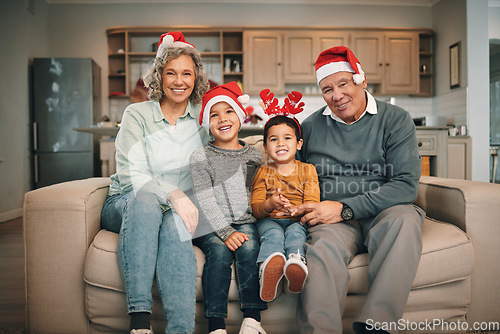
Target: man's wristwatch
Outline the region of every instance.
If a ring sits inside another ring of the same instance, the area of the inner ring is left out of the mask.
[[[343,203],[340,204],[344,205],[342,207],[341,214],[340,214],[342,219],[345,221],[347,221],[352,220],[353,216],[353,210],[347,205]]]

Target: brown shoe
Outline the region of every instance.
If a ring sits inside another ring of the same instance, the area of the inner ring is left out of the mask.
[[[289,254],[289,258],[286,262],[284,269],[284,275],[287,281],[287,290],[292,293],[295,294],[301,293],[303,289],[308,276],[308,270],[304,260],[300,255],[300,253],[293,253]]]
[[[286,260],[285,256],[279,252],[275,252],[268,257],[262,264],[259,269],[260,283],[260,297],[264,302],[269,302],[275,299],[277,295],[277,289],[280,281],[283,276],[284,270],[283,270]]]

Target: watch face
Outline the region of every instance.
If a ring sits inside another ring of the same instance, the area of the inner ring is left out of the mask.
[[[353,212],[351,208],[349,207],[344,206],[344,208],[342,210],[341,215],[344,221],[345,220],[351,220],[353,217]]]

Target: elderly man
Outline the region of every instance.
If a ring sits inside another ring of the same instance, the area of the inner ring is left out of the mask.
[[[359,61],[347,47],[333,47],[321,53],[316,62],[316,71],[318,83],[327,106],[315,112],[302,123],[304,144],[299,154],[299,160],[316,165],[321,191],[321,202],[301,205],[307,212],[301,221],[310,228],[305,250],[310,276],[299,301],[298,320],[301,333],[342,333],[342,315],[349,282],[348,264],[357,253],[368,252],[370,260],[367,273],[368,292],[353,325],[355,333],[385,333],[389,327],[378,327],[374,324],[395,324],[401,318],[417,269],[421,253],[421,230],[425,214],[421,209],[412,204],[416,198],[421,167],[414,124],[409,113],[399,107],[376,100],[366,89],[367,83]]]

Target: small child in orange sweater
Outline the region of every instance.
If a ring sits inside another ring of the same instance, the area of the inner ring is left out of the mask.
[[[267,90],[263,90],[260,95],[264,103],[263,107],[268,115],[272,116],[264,127],[264,145],[266,152],[273,161],[261,167],[253,180],[251,203],[253,215],[260,220],[257,224],[261,245],[257,262],[260,266],[260,296],[263,301],[269,302],[276,298],[278,285],[284,274],[287,281],[287,289],[293,293],[301,293],[308,275],[304,254],[304,244],[306,240],[306,228],[300,224],[300,217],[304,212],[297,212],[297,206],[304,203],[320,202],[320,195],[317,172],[313,165],[304,163],[295,159],[296,151],[301,149],[302,143],[300,125],[292,115],[302,111],[303,102],[298,103],[302,95],[298,92],[292,92],[286,100],[283,108],[278,107],[277,99],[273,99],[274,95]]]

